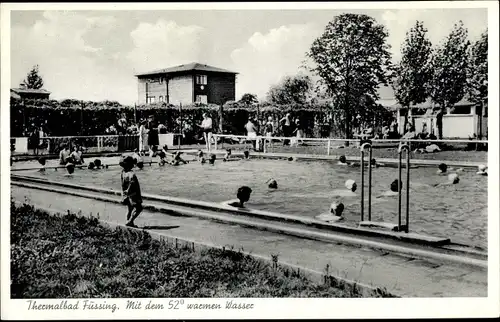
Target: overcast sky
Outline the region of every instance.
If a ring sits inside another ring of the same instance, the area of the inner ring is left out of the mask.
[[[11,15],[11,86],[16,88],[33,65],[38,63],[47,90],[51,91],[54,99],[71,98],[89,100],[115,100],[129,105],[137,101],[137,89],[135,73],[173,66],[184,63],[199,62],[239,72],[236,88],[237,100],[246,92],[255,93],[260,98],[264,98],[269,86],[279,81],[283,76],[296,74],[312,41],[321,34],[328,22],[336,15],[347,12],[368,14],[387,27],[389,34],[389,40],[395,60],[399,57],[400,46],[408,29],[412,27],[416,20],[422,20],[429,31],[429,37],[434,45],[444,39],[458,20],[462,20],[469,32],[469,38],[474,42],[487,27],[487,9],[432,9],[428,10],[371,10],[359,11],[317,10],[163,11],[13,11]],[[383,98],[390,98],[390,91],[381,91]]]

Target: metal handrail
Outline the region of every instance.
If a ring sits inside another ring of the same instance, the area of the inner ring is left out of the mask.
[[[361,221],[364,221],[364,152],[365,148],[369,148],[369,159],[368,166],[369,174],[368,172],[369,179],[368,186],[369,184],[368,191],[368,220],[371,221],[371,205],[372,171],[371,158],[372,160],[372,147],[371,143],[367,142],[362,144],[360,148],[361,152],[361,166],[360,164],[361,170]]]
[[[446,143],[488,143],[488,140],[461,140],[443,139],[439,140],[421,139],[369,139],[373,143],[381,142],[382,143],[399,143],[403,142],[428,143],[437,143],[441,142]],[[321,142],[336,141],[340,142],[351,141],[360,142],[364,140],[360,139],[354,138],[349,139],[341,138],[309,138],[305,137],[299,139],[302,141],[317,141]],[[259,135],[255,138],[273,139],[280,140],[288,140],[296,137],[287,137],[271,136]],[[247,135],[214,134],[211,135],[215,138],[218,137],[223,137],[230,138],[228,137],[241,138],[248,138]]]
[[[410,183],[410,147],[406,144],[402,144],[398,149],[399,160],[398,167],[398,231],[401,231],[401,209],[402,189],[401,185],[402,167],[401,168],[402,162],[402,153],[404,149],[407,152],[406,155],[406,197],[406,221],[405,232],[408,233],[409,231],[409,199],[410,191],[409,193]]]

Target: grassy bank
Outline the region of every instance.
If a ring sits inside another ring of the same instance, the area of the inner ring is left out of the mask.
[[[360,297],[356,290],[315,283],[296,273],[280,267],[272,267],[247,255],[230,250],[207,250],[200,253],[186,248],[180,249],[154,239],[146,232],[118,228],[112,229],[102,226],[96,218],[81,217],[74,214],[54,216],[28,205],[18,206],[11,203],[11,298],[27,298],[150,297]],[[386,296],[384,291],[376,296]]]

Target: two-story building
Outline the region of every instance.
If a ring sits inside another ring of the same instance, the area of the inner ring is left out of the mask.
[[[197,102],[208,104],[222,104],[226,102],[235,100],[235,86],[237,73],[227,70],[203,64],[195,63],[191,63],[135,75],[138,79],[138,104],[148,104],[160,102],[164,102],[176,105],[180,103],[185,104],[192,104]]]

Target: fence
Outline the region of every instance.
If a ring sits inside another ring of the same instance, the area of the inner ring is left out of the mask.
[[[352,152],[347,146],[359,147],[362,140],[358,139],[312,138],[280,137],[272,137],[258,136],[252,139],[248,136],[236,135],[229,135],[213,134],[214,149],[219,149],[230,148],[234,150],[257,150],[262,152],[273,153],[311,154],[318,155],[337,155]],[[488,140],[431,140],[409,139],[371,139],[371,143],[376,155],[384,158],[388,151],[381,152],[381,148],[388,148],[397,149],[402,142],[408,144],[412,153],[419,149],[423,149],[417,152],[426,153],[425,147],[435,143],[442,150],[487,150]]]
[[[132,151],[139,146],[139,139],[138,135],[102,135],[98,136],[68,136],[42,137],[39,139],[37,151],[38,154],[58,154],[63,146],[66,145],[71,149],[77,145],[85,148],[87,153],[114,152]],[[28,138],[11,138],[11,152],[20,154],[36,152],[33,149],[28,149],[30,146]]]

